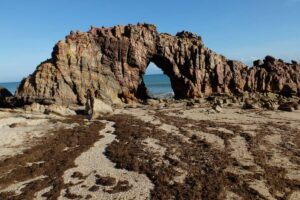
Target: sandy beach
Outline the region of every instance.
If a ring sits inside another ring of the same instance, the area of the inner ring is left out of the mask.
[[[1,1],[0,12],[0,130],[0,200],[300,200],[300,11],[300,0],[204,1],[126,1],[122,0],[108,1],[64,1],[60,0],[42,1],[11,1]]]
[[[145,105],[127,106],[127,108],[115,109],[112,115],[89,121],[83,116],[66,117],[25,112],[21,110],[14,110],[2,109],[0,113],[0,135],[1,139],[0,148],[0,199],[7,199],[271,199],[284,199],[295,200],[300,198],[300,171],[299,152],[300,142],[299,137],[300,111],[290,112],[261,110],[263,109],[245,110],[237,106],[224,106],[221,113],[211,113],[209,105],[203,104],[195,104],[188,107],[184,101],[171,104]]]

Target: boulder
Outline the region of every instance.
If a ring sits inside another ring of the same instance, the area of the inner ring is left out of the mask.
[[[275,110],[276,107],[274,103],[270,101],[267,101],[263,103],[262,107],[268,110]]]
[[[281,92],[282,95],[288,97],[296,96],[298,91],[297,91],[298,89],[296,84],[290,83],[290,84],[288,83],[284,85],[283,86]]]
[[[13,96],[10,91],[9,91],[5,88],[0,87],[0,107],[8,107],[8,104],[7,99]]]
[[[30,105],[25,105],[24,108],[25,111],[28,112],[44,113],[46,108],[45,107],[45,106],[38,103],[34,103]]]
[[[4,98],[13,96],[11,92],[5,88],[0,87],[0,99],[4,99]]]
[[[159,104],[161,102],[159,100],[153,99],[147,99],[146,104],[151,106],[155,106]]]
[[[85,110],[86,114],[91,118],[89,119],[95,119],[99,117],[111,114],[113,111],[112,107],[101,100],[96,98],[95,97],[91,91],[88,91],[86,96],[87,100],[85,106]]]
[[[186,106],[189,107],[195,106],[196,104],[192,101],[188,101],[187,103],[186,101]]]
[[[94,99],[94,101],[91,108],[88,112],[88,114],[89,112],[92,119],[96,119],[98,117],[107,115],[112,113],[113,111],[112,107],[109,105],[98,99]]]
[[[47,106],[45,109],[44,113],[47,114],[54,114],[62,116],[72,116],[76,115],[76,112],[75,111],[70,109],[71,108],[64,107],[66,106],[52,104],[52,105]]]
[[[45,114],[53,114],[63,116],[71,116],[76,115],[76,113],[75,111],[68,108],[64,106],[60,105],[53,104],[51,105],[42,105],[38,103],[32,103],[34,104],[24,106],[24,110],[27,112],[33,112]]]
[[[264,62],[261,60],[256,60],[253,62],[253,66],[259,66],[263,65]]]
[[[264,60],[265,63],[274,63],[276,60],[277,59],[269,55],[267,55]]]
[[[222,110],[221,106],[217,105],[214,105],[213,107],[213,111],[214,109],[217,113],[221,113],[222,111]]]
[[[278,108],[278,110],[286,111],[291,112],[295,110],[298,110],[299,109],[298,104],[297,102],[283,102],[282,104],[281,102]]]
[[[246,99],[244,103],[242,108],[245,109],[258,109],[260,107],[258,102],[256,100],[252,100]]]
[[[20,122],[16,123],[13,123],[8,126],[11,128],[15,128],[26,127],[28,124],[25,122]]]

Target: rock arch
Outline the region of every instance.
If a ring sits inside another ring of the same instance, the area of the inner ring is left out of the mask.
[[[92,90],[102,98],[110,103],[118,103],[122,101],[127,103],[141,99],[147,98],[142,77],[151,61],[159,67],[170,77],[172,87],[176,98],[193,98],[208,95],[214,92],[233,94],[245,91],[272,92],[281,92],[283,88],[288,89],[299,95],[300,91],[300,66],[295,62],[291,64],[268,57],[262,62],[256,62],[254,67],[249,69],[246,65],[240,62],[226,59],[224,56],[217,54],[204,46],[201,37],[186,31],[178,33],[174,36],[164,33],[158,33],[154,25],[146,24],[118,26],[110,28],[92,28],[87,32],[72,32],[63,40],[58,42],[55,46],[52,54],[52,58],[39,65],[34,73],[23,80],[17,91],[17,97],[22,99],[26,102],[44,101],[65,104],[85,104],[85,96],[88,89]]]

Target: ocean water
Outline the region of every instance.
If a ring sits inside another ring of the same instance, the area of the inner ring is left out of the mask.
[[[144,77],[144,81],[147,88],[150,96],[157,97],[171,97],[174,95],[172,90],[170,81],[169,77],[163,74],[154,74],[152,75],[145,75]],[[7,88],[10,92],[14,94],[20,82],[12,82],[8,83],[0,83],[0,87],[2,87]]]
[[[144,77],[144,81],[146,86],[148,90],[149,95],[152,97],[156,97],[160,98],[167,97],[173,97],[174,95],[173,91],[171,87],[171,83],[169,77],[163,74],[155,74],[151,75],[145,75]]]

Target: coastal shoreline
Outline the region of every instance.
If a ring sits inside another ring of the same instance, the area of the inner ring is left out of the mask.
[[[0,113],[1,134],[8,137],[4,130],[16,131],[20,129],[32,128],[26,135],[27,139],[20,141],[18,145],[1,144],[0,149],[7,148],[15,149],[15,153],[0,159],[0,198],[5,199],[45,199],[49,198],[68,199],[99,199],[99,195],[109,199],[124,199],[128,197],[142,199],[170,199],[174,198],[191,199],[252,199],[262,198],[269,199],[295,199],[299,198],[300,169],[298,152],[300,148],[299,133],[300,111],[289,112],[264,110],[259,108],[247,110],[241,108],[240,104],[232,105],[223,105],[221,112],[212,112],[210,102],[192,103],[188,101],[180,101],[168,104],[160,103],[149,105],[138,104],[117,109],[110,115],[104,116],[94,120],[87,120],[85,116],[67,117],[3,109]],[[136,173],[146,177],[147,189],[143,196],[134,196],[137,186],[134,181],[118,173],[109,173],[120,169],[125,173]],[[96,166],[101,164],[100,160],[94,159],[93,164],[79,164],[77,160],[83,156],[93,161],[93,156],[104,156],[115,164],[109,165],[110,169],[98,171]],[[33,124],[22,122],[22,117],[27,120],[40,118],[49,120]],[[44,133],[39,137],[35,137],[35,133],[39,131],[34,129],[44,123]],[[110,123],[114,123],[113,128],[106,137],[104,129]],[[101,143],[110,134],[114,135],[115,139],[111,140],[109,144]],[[65,179],[63,174],[72,169],[69,174],[70,178]],[[99,154],[91,153],[98,148]],[[79,183],[80,189],[70,189],[76,187]],[[101,154],[101,148],[106,149]],[[6,119],[9,114],[10,122]]]

